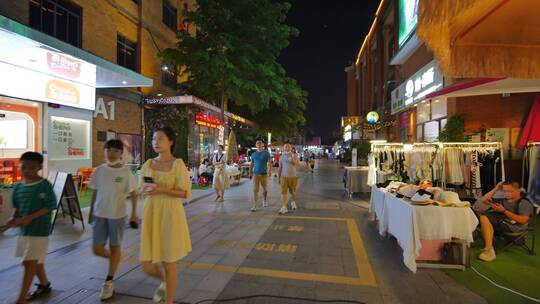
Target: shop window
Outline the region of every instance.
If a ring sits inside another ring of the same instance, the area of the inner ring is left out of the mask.
[[[442,119],[440,122],[440,126],[441,124],[440,128],[441,130],[445,128],[443,127],[445,127],[447,123],[447,119]]]
[[[177,77],[176,68],[173,67],[166,70],[162,70],[162,84],[170,88],[175,89],[176,89],[177,83]]]
[[[427,142],[433,142],[437,141],[439,134],[439,121],[432,121],[424,124],[424,141]]]
[[[433,119],[437,119],[442,118],[447,116],[447,102],[445,98],[442,98],[434,100],[431,103],[431,118]]]
[[[80,48],[82,45],[82,8],[69,1],[63,0],[29,0],[29,25],[33,28]]]
[[[117,38],[117,62],[118,64],[134,71],[137,71],[137,44],[131,41],[118,33]]]
[[[416,140],[420,142],[424,141],[423,140],[423,126],[424,125],[421,124],[417,125]]]
[[[163,0],[163,18],[162,20],[165,25],[172,30],[176,32],[177,30],[177,9],[170,3],[166,0]]]
[[[419,103],[417,107],[417,123],[422,123],[430,120],[430,107],[429,102],[421,102],[423,103]]]

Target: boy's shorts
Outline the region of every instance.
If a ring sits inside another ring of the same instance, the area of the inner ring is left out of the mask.
[[[48,247],[48,237],[36,236],[19,236],[17,240],[16,253],[16,257],[22,257],[22,261],[30,261],[37,260],[39,264],[43,264],[47,255]]]
[[[296,192],[297,184],[297,177],[286,177],[282,176],[280,180],[281,189],[282,195],[286,195],[288,190],[291,194],[292,194]]]
[[[125,225],[126,219],[125,217],[118,219],[110,219],[98,217],[94,217],[92,225],[93,229],[93,246],[103,246],[107,244],[107,240],[109,240],[109,246],[121,246]]]

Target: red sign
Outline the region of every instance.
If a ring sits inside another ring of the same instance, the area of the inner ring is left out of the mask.
[[[221,122],[219,119],[207,116],[202,113],[197,113],[195,119],[196,123],[199,125],[208,127],[218,129],[221,124]]]
[[[66,76],[70,78],[78,78],[81,73],[81,62],[70,58],[60,54],[47,52],[47,62],[49,69],[55,72]]]

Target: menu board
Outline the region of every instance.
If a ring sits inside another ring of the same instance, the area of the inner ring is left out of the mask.
[[[49,154],[52,160],[89,159],[90,141],[90,121],[59,117],[51,116],[51,128]]]

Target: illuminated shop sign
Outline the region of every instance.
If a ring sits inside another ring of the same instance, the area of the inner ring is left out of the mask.
[[[219,119],[207,116],[202,113],[197,113],[195,117],[195,121],[197,125],[205,126],[210,128],[219,129],[221,122]]]
[[[423,100],[425,96],[439,89],[443,86],[443,76],[438,68],[435,60],[433,60],[408,79],[392,92],[391,97],[391,114],[394,114]]]
[[[366,121],[370,124],[374,124],[378,122],[379,118],[379,114],[373,110],[366,115]]]
[[[418,6],[419,0],[399,0],[398,5],[398,22],[399,26],[398,29],[398,38],[399,46],[401,47],[415,31],[418,20]]]
[[[96,73],[97,69],[95,65],[71,56],[46,47],[40,43],[5,30],[0,30],[0,94],[18,98],[52,103],[85,109],[94,110],[95,102]]]
[[[348,125],[355,126],[359,124],[361,120],[361,117],[359,116],[343,116],[342,119],[341,123],[343,127]]]

